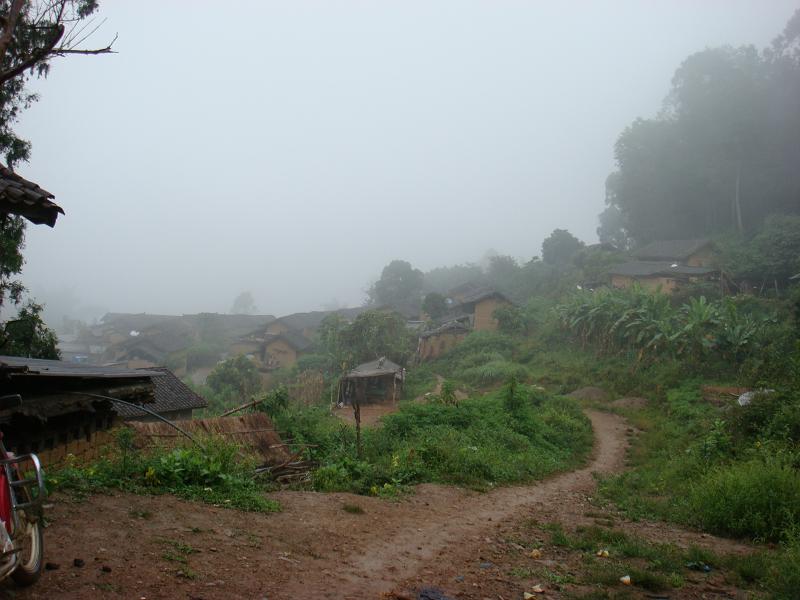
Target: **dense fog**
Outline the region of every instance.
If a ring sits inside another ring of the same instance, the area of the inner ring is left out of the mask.
[[[33,84],[41,99],[22,114],[18,130],[33,143],[32,158],[17,170],[53,193],[66,212],[54,228],[29,226],[23,279],[35,297],[48,305],[48,321],[58,328],[62,314],[92,321],[107,311],[167,313],[228,312],[241,291],[251,291],[258,312],[276,314],[361,303],[386,264],[400,258],[425,272],[443,265],[478,263],[494,252],[529,261],[553,228],[565,228],[588,244],[597,240],[598,214],[605,208],[605,180],[614,169],[614,142],[636,117],[652,117],[660,112],[672,75],[688,55],[712,46],[768,45],[796,9],[796,1],[608,2],[591,3],[443,2],[363,3],[253,2],[230,9],[217,3],[102,2],[100,13],[106,21],[93,37],[102,46],[118,32],[117,54],[54,60],[50,76]]]

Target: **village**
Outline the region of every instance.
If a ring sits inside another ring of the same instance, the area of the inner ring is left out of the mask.
[[[248,18],[199,6],[134,7],[83,0],[9,0],[0,7],[0,597],[17,600],[118,598],[203,600],[236,599],[533,600],[795,600],[800,598],[800,161],[800,8],[780,0],[768,10],[749,0],[692,7],[597,5],[578,17],[552,5],[498,7],[467,2],[456,12],[428,6],[249,6]],[[193,54],[148,48],[149,42],[185,44],[187,24],[216,40]],[[61,114],[40,112],[52,88],[62,96]],[[590,43],[597,22],[614,32],[604,48]],[[556,59],[551,48],[566,40],[582,53]],[[137,100],[140,77],[161,99]],[[107,13],[122,29],[103,40]]]

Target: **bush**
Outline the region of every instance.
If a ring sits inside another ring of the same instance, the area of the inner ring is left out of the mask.
[[[172,449],[160,448],[149,451],[136,450],[132,443],[132,430],[124,428],[117,433],[117,446],[109,455],[93,464],[83,466],[72,463],[48,475],[47,480],[49,489],[61,489],[81,494],[89,493],[111,487],[134,493],[171,493],[181,497],[251,511],[266,512],[279,510],[278,503],[265,497],[264,488],[253,478],[254,459],[243,457],[238,446],[217,437],[201,439],[202,447],[191,445]]]
[[[698,524],[714,532],[736,536],[745,536],[766,540],[779,540],[789,527],[800,520],[800,476],[792,466],[774,456],[766,460],[756,459],[717,468],[691,488],[689,503]]]

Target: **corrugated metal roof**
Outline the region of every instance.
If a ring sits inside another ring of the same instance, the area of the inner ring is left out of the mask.
[[[52,201],[54,195],[40,187],[36,184],[16,174],[4,165],[0,165],[0,212],[10,214],[20,215],[36,224],[46,224],[53,228],[55,224],[59,213],[64,214],[63,209]]]
[[[138,371],[143,372],[159,371],[160,376],[153,378],[155,401],[147,404],[147,408],[159,414],[176,411],[206,408],[208,405],[205,399],[194,392],[167,368],[158,367]],[[117,404],[115,408],[116,412],[125,418],[137,417],[149,414],[144,411],[128,406]]]

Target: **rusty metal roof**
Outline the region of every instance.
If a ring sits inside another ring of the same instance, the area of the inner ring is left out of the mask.
[[[53,228],[55,224],[59,213],[64,215],[64,210],[59,206],[51,201],[55,196],[34,183],[18,175],[5,166],[0,164],[0,213],[19,215],[36,224],[46,224]]]

